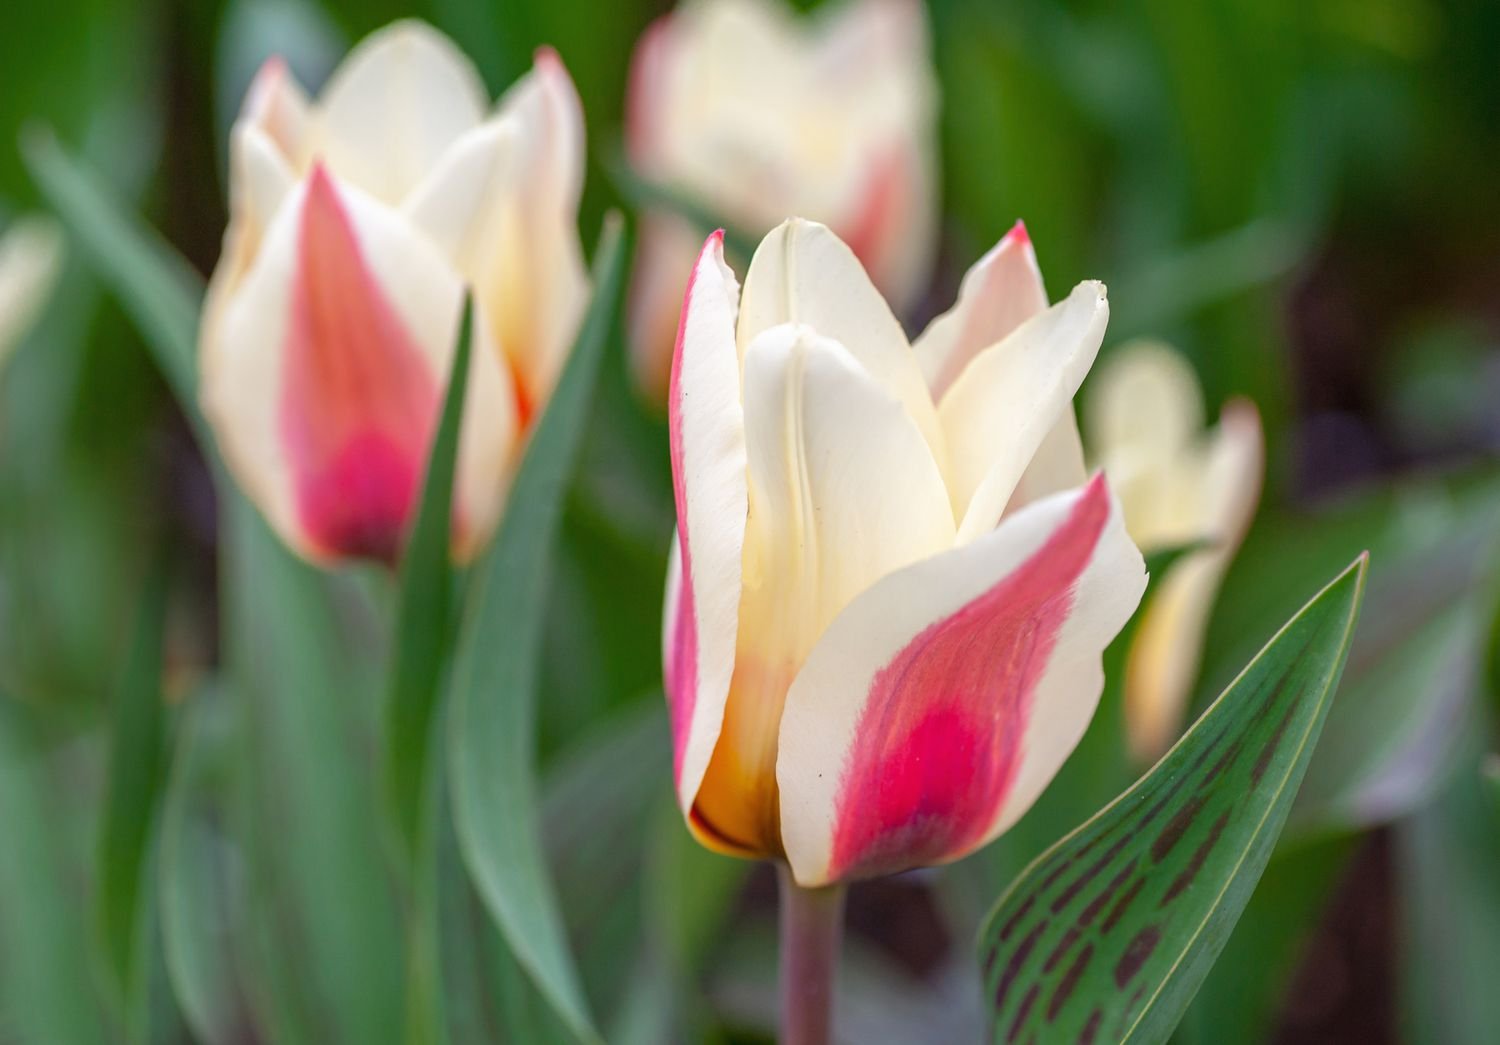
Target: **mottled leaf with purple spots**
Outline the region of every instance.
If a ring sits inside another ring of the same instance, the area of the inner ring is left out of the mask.
[[[1362,556],[1292,618],[1165,757],[1129,790],[1033,862],[1002,897],[981,931],[980,950],[995,1042],[1096,1042],[1165,1041],[1225,943],[1265,866],[1312,753],[1345,660],[1363,590],[1367,557]]]

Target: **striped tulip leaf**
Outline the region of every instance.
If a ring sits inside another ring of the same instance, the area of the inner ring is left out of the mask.
[[[1167,1039],[1228,938],[1265,867],[1317,740],[1345,660],[1363,590],[1367,559],[1363,555],[1289,621],[1154,768],[1118,798],[1035,860],[1000,899],[981,932],[980,947],[995,1042],[1159,1042]]]

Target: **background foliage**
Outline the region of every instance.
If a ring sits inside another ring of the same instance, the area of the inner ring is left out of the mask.
[[[1500,525],[1500,194],[1500,8],[1487,0],[1134,0],[1128,3],[930,0],[943,107],[944,246],[929,311],[943,307],[967,263],[1024,216],[1053,292],[1089,276],[1108,282],[1114,311],[1105,351],[1140,333],[1167,337],[1194,360],[1211,404],[1249,393],[1267,421],[1269,474],[1260,517],[1219,598],[1199,693],[1213,697],[1306,597],[1363,546],[1373,551],[1363,623],[1303,790],[1247,912],[1177,1032],[1183,1040],[1485,1041],[1500,1020],[1487,974],[1500,964],[1500,799],[1477,767],[1496,741]],[[0,1042],[546,1040],[564,1033],[468,886],[443,787],[431,786],[422,869],[414,874],[378,813],[379,729],[396,593],[384,577],[356,570],[325,580],[284,557],[236,498],[216,498],[214,477],[144,341],[180,336],[198,287],[188,273],[160,289],[159,309],[128,318],[75,243],[64,285],[0,386]],[[544,615],[536,710],[539,830],[591,1018],[610,1041],[763,1041],[774,1001],[769,880],[692,845],[672,809],[658,667],[660,594],[672,508],[663,427],[631,400],[617,327],[609,333],[546,584],[526,609]],[[277,50],[313,85],[361,35],[398,16],[423,16],[455,36],[498,91],[551,42],[576,78],[589,120],[590,168],[581,225],[589,243],[612,205],[629,44],[663,5],[647,0],[325,0],[51,0],[0,14],[0,221],[43,205],[41,184],[66,192],[35,131],[47,124],[125,212],[140,211],[200,273],[212,267],[222,227],[227,124],[258,61]],[[996,847],[954,868],[856,888],[841,1021],[852,1041],[967,1040],[982,1026],[971,943],[984,911],[1020,868],[1120,789],[1075,760],[1061,786]],[[256,699],[232,700],[223,678],[239,662]],[[148,651],[165,645],[165,711]]]

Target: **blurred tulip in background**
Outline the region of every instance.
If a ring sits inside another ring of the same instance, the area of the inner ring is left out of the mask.
[[[518,450],[558,376],[585,304],[588,289],[576,224],[583,167],[583,115],[573,86],[557,55],[546,49],[492,112],[479,75],[451,41],[419,22],[400,22],[365,39],[335,72],[316,103],[308,100],[280,59],[270,59],[256,76],[231,135],[231,219],[205,307],[201,336],[203,403],[233,474],[289,545],[315,562],[366,557],[391,563],[398,557],[421,483],[467,296],[472,301],[474,341],[457,475],[454,521],[455,554],[471,556],[495,526]]]
[[[637,175],[704,208],[737,229],[758,237],[791,214],[827,223],[849,244],[898,315],[909,309],[926,288],[936,247],[937,221],[936,89],[923,6],[911,0],[841,0],[810,16],[798,15],[779,0],[693,0],[655,22],[635,46],[626,113],[627,153]],[[665,398],[678,306],[701,236],[680,216],[658,209],[645,214],[631,294],[630,323],[637,380],[648,398],[660,403]]]
[[[1094,463],[1107,473],[1123,505],[1127,529],[1146,555],[1185,550],[1168,564],[1136,628],[1126,666],[1125,692],[1127,737],[1138,761],[1154,761],[1178,735],[1197,674],[1204,637],[1220,580],[1245,534],[1258,502],[1263,468],[1263,441],[1257,409],[1247,399],[1230,402],[1216,428],[1205,430],[1202,393],[1190,363],[1167,347],[1155,342],[1136,342],[1121,346],[1096,374],[1088,395],[1090,446]]]

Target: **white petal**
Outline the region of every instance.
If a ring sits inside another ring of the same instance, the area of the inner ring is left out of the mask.
[[[664,676],[674,735],[674,767],[679,803],[688,815],[719,737],[734,666],[747,505],[745,438],[738,361],[733,340],[739,286],[722,258],[722,235],[710,236],[698,258],[684,299],[669,396],[669,439],[678,527],[679,568],[668,582]]]
[[[948,483],[956,515],[961,515],[959,541],[972,540],[998,523],[1020,480],[1043,441],[1062,418],[1097,353],[1108,320],[1108,305],[1103,284],[1085,281],[1066,299],[1027,321],[998,344],[983,351],[967,366],[942,400],[939,412],[948,444]]]
[[[495,336],[510,361],[524,400],[534,404],[544,403],[560,373],[587,304],[588,282],[577,225],[583,170],[583,113],[575,88],[557,55],[545,47],[537,52],[534,68],[508,91],[500,103],[497,122],[511,126],[516,154],[484,225],[490,241],[474,261],[477,292],[485,299],[495,326]]]
[[[281,206],[296,184],[297,176],[281,151],[257,125],[246,123],[234,127],[230,143],[230,220],[225,232],[221,256],[215,270],[212,294],[221,294],[232,290],[254,257],[267,228]]]
[[[417,185],[456,139],[480,123],[488,101],[484,86],[472,64],[450,40],[422,22],[401,20],[369,36],[356,47],[334,73],[320,100],[322,151],[338,175],[389,204],[398,204]]]
[[[939,459],[943,453],[943,439],[931,399],[913,353],[898,322],[848,246],[822,224],[793,218],[772,231],[759,245],[746,277],[738,334],[741,355],[762,331],[786,323],[804,325],[842,345],[873,378],[902,403]]]
[[[281,57],[273,56],[262,64],[248,90],[235,124],[236,128],[253,127],[264,135],[291,168],[300,170],[307,159],[311,147],[310,102]]]
[[[979,353],[1004,339],[1027,320],[1047,309],[1048,301],[1033,247],[1024,227],[1020,222],[967,271],[960,285],[957,301],[950,310],[935,318],[912,345],[934,400],[939,403],[958,376]]]
[[[1100,479],[1080,490],[1061,494],[1024,509],[973,542],[890,575],[850,604],[822,637],[791,687],[781,724],[777,777],[781,792],[780,823],[786,853],[799,885],[812,886],[956,859],[992,840],[1027,809],[1083,735],[1102,690],[1101,652],[1132,613],[1146,584],[1142,559],[1125,534],[1118,507]]]
[[[63,259],[63,238],[60,228],[51,219],[27,216],[16,221],[0,237],[0,364],[6,359],[38,318],[60,273]]]
[[[499,201],[508,193],[514,192],[519,158],[519,127],[516,121],[492,119],[465,133],[445,152],[431,172],[409,194],[401,208],[415,226],[424,231],[457,268],[471,279],[476,278],[499,231],[495,226],[500,217]]]
[[[1101,458],[1121,449],[1159,460],[1178,455],[1196,439],[1205,426],[1203,398],[1194,370],[1186,358],[1162,343],[1152,341],[1136,341],[1121,346],[1106,357],[1090,386],[1087,417],[1091,440]]]
[[[750,345],[744,359],[744,401],[750,487],[744,607],[754,602],[764,610],[764,620],[748,620],[742,607],[741,648],[752,642],[764,657],[768,649],[754,630],[763,624],[784,633],[788,659],[797,664],[824,628],[851,599],[885,574],[952,545],[954,524],[941,474],[925,441],[900,401],[871,377],[843,345],[804,326],[783,325],[763,331]]]
[[[1044,438],[1015,488],[1006,507],[1006,512],[1015,511],[1042,498],[1080,485],[1088,476],[1085,457],[1074,408],[1070,402],[1056,423]]]
[[[479,310],[483,307],[475,302],[471,325],[473,338],[454,485],[454,497],[459,527],[455,558],[468,561],[486,544],[498,522],[515,465],[514,454],[519,438],[515,393],[508,367],[504,367],[499,349],[488,337],[489,323]]]
[[[695,804],[695,821],[706,841],[738,852],[761,855],[777,854],[775,767],[781,706],[788,686],[817,637],[847,603],[883,575],[952,545],[954,527],[941,475],[922,436],[901,404],[864,371],[845,348],[805,327],[783,325],[762,332],[750,345],[744,363],[745,430],[750,484],[735,672],[718,744]]]

